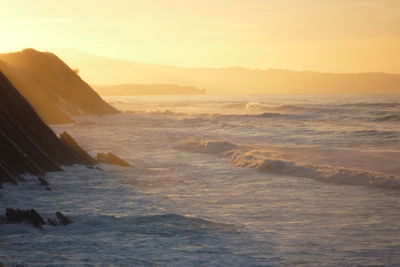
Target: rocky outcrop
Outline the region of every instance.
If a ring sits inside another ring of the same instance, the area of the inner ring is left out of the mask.
[[[92,165],[96,164],[96,160],[82,148],[67,132],[62,132],[64,133],[60,134],[60,138],[61,142],[62,142],[72,150],[76,157],[80,158],[84,160],[86,165]]]
[[[22,223],[27,223],[31,225],[36,228],[41,228],[42,226],[47,224],[53,226],[68,225],[72,223],[72,220],[71,220],[59,211],[56,212],[56,218],[52,219],[48,218],[46,222],[40,214],[34,209],[24,210],[19,209],[7,208],[5,215],[2,219],[3,223],[9,224]]]
[[[98,153],[95,159],[98,161],[96,162],[102,163],[114,165],[117,165],[125,167],[132,167],[132,165],[118,157],[112,153]]]
[[[46,223],[42,217],[33,209],[28,210],[24,210],[8,208],[7,207],[5,215],[6,223],[11,223],[9,224],[18,223],[28,223],[35,227],[35,228],[39,228]]]
[[[54,226],[64,225],[68,225],[72,223],[72,220],[71,220],[63,214],[61,212],[57,211],[56,213],[56,217],[57,218],[53,219],[48,218],[47,220],[47,224]]]
[[[118,111],[101,99],[98,94],[71,69],[61,60],[56,55],[49,53],[39,52],[33,49],[26,49],[20,52],[4,54],[0,54],[0,71],[4,73],[12,83],[34,108],[45,122],[52,124],[73,122],[72,116],[93,114],[98,115],[119,113]]]
[[[0,187],[3,182],[18,183],[20,175],[26,173],[43,177],[45,173],[51,171],[59,171],[61,165],[83,164],[90,165],[94,163],[75,151],[73,148],[60,140],[54,133],[41,119],[31,106],[0,71]]]

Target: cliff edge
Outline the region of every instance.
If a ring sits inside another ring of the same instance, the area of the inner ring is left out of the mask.
[[[26,49],[20,52],[0,54],[0,71],[4,73],[11,82],[34,108],[42,119],[47,123],[54,124],[68,123],[73,122],[72,116],[85,115],[95,115],[114,114],[119,112],[102,99],[97,93],[60,59],[55,55],[51,53],[37,51],[33,49]]]
[[[0,74],[0,187],[3,182],[18,183],[20,175],[25,173],[39,176],[51,171],[56,171],[61,170],[60,166],[65,165],[80,164],[93,165],[93,161],[79,155],[70,147],[61,141],[54,133],[41,119],[31,106],[11,83],[1,71]]]

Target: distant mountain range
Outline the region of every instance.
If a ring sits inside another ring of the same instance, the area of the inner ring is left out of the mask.
[[[11,82],[23,96],[35,109],[44,121],[51,124],[60,123],[69,123],[74,121],[72,116],[91,114],[111,114],[118,113],[118,111],[101,99],[97,93],[60,59],[56,55],[49,53],[39,52],[33,49],[26,49],[20,52],[0,54],[0,70]]]
[[[92,87],[101,95],[104,96],[112,96],[143,95],[176,95],[199,94],[204,94],[206,91],[192,86],[182,86],[171,84],[122,84],[120,85],[115,85],[95,86]]]
[[[225,68],[206,68],[184,67],[143,63],[122,60],[84,53],[68,49],[54,50],[59,56],[73,68],[79,68],[81,76],[91,84],[101,85],[126,84],[175,84],[192,86],[205,89],[209,93],[312,93],[400,93],[400,74],[380,73],[324,73],[308,71],[296,71],[273,69],[253,69],[237,67]]]

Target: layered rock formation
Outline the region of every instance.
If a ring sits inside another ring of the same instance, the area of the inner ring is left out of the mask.
[[[97,161],[88,153],[82,148],[79,145],[67,132],[62,132],[64,133],[60,134],[60,138],[61,142],[73,150],[77,157],[84,159],[88,164],[93,165],[97,163]]]
[[[73,148],[62,142],[46,124],[41,119],[31,106],[4,75],[0,71],[0,187],[3,182],[17,183],[19,175],[26,173],[41,176],[50,171],[59,171],[61,165],[83,164],[88,165],[94,165],[93,161],[75,152]]]
[[[132,165],[120,158],[112,153],[108,152],[110,153],[98,153],[95,159],[98,163],[103,163],[113,165],[117,165],[125,167],[132,167]]]
[[[39,52],[33,49],[26,49],[20,52],[4,54],[0,54],[0,71],[4,73],[12,83],[34,108],[44,121],[51,124],[73,122],[72,116],[93,114],[98,115],[119,113],[118,111],[101,99],[98,94],[71,69],[65,63],[52,53]]]

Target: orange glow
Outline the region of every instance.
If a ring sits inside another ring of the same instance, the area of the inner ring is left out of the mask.
[[[349,0],[329,1],[310,0],[306,1],[272,0],[268,1],[256,0],[222,0],[218,1],[176,0],[141,1],[133,0],[99,1],[89,0],[85,1],[69,0],[52,1],[48,0],[18,0],[14,1],[2,1],[0,12],[1,51],[19,50],[28,47],[44,50],[67,47],[87,52],[128,60],[183,66],[203,66],[212,67],[241,66],[253,68],[275,68],[337,72],[378,71],[400,73],[400,2],[396,0],[368,1]]]

